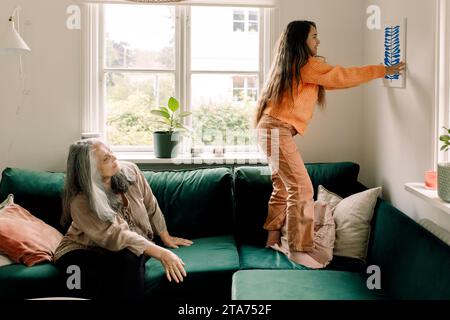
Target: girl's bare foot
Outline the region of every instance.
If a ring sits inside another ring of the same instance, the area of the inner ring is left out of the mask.
[[[270,247],[276,244],[279,244],[280,242],[281,234],[280,230],[271,230],[269,231],[268,232],[268,236],[266,244],[266,247]]]

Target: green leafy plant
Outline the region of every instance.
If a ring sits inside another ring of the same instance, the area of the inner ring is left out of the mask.
[[[439,140],[443,142],[443,144],[441,148],[440,149],[441,151],[445,151],[446,153],[450,147],[450,129],[444,127],[442,128],[446,130],[446,134],[440,136],[439,139]]]
[[[167,106],[162,106],[156,109],[151,110],[151,113],[156,116],[158,116],[158,120],[154,121],[160,126],[160,131],[165,131],[171,133],[175,131],[180,131],[189,132],[192,130],[182,124],[182,119],[186,117],[191,115],[191,112],[180,112],[180,106],[178,101],[175,97],[170,97]]]

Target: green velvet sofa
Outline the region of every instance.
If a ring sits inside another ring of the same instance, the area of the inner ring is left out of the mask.
[[[450,299],[450,247],[385,201],[379,199],[375,210],[367,262],[336,256],[327,268],[320,270],[312,270],[292,262],[280,253],[264,248],[266,233],[262,228],[272,187],[268,168],[263,166],[243,166],[234,168],[227,167],[164,171],[143,171],[156,197],[165,216],[169,230],[174,235],[193,239],[195,243],[192,247],[182,247],[174,250],[185,262],[188,275],[182,284],[169,283],[166,279],[161,264],[154,259],[149,259],[146,265],[146,277],[145,290],[147,299],[163,299],[170,296],[171,301],[185,301],[278,299]],[[58,223],[61,210],[61,195],[64,179],[64,173],[40,172],[14,168],[5,168],[0,183],[0,200],[4,200],[9,193],[14,194],[16,202],[47,223],[65,233]],[[32,267],[16,264],[0,267],[0,300],[36,298],[62,296],[65,274],[60,274],[52,263],[44,263]],[[359,165],[351,162],[306,165],[316,192],[319,184],[343,197],[365,190],[364,186],[358,182]],[[380,290],[369,290],[366,285],[367,276],[366,267],[374,264],[380,267],[382,285]]]

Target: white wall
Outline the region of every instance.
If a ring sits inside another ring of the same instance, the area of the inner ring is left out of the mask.
[[[359,0],[280,0],[280,23],[281,31],[291,20],[310,20],[316,22],[321,43],[318,50],[318,54],[326,57],[328,63],[346,66],[359,65],[363,63],[363,41],[365,22],[365,9],[364,2]],[[361,121],[364,107],[363,100],[363,86],[345,90],[327,91],[327,108],[324,112],[317,109],[304,137],[296,137],[300,152],[305,162],[351,161],[362,163],[362,136],[363,126]],[[377,64],[382,62],[374,59],[369,64]]]
[[[352,89],[328,92],[328,106],[325,112],[317,111],[305,136],[296,138],[305,162],[354,161],[361,164],[360,180],[368,186],[383,186],[383,196],[401,210],[414,218],[428,217],[450,230],[450,217],[438,210],[434,210],[404,190],[404,182],[421,181],[425,170],[433,167],[431,150],[434,79],[434,47],[435,1],[411,0],[370,0],[365,1],[355,0],[280,0],[280,30],[294,19],[310,19],[317,23],[321,44],[318,51],[331,63],[344,65],[379,64],[380,31],[369,31],[366,27],[366,7],[371,4],[380,4],[384,20],[398,15],[408,17],[407,55],[408,75],[406,89],[387,89],[381,86],[380,80]],[[0,5],[0,34],[6,29],[8,15],[19,2],[23,9],[21,16],[22,20],[31,22],[23,28],[24,38],[32,49],[32,53],[24,57],[26,88],[30,90],[29,95],[22,95],[19,77],[17,56],[0,56],[0,171],[9,166],[41,170],[63,171],[69,144],[80,137],[80,84],[81,54],[80,31],[65,28],[67,6],[77,2],[68,0],[1,0]],[[20,104],[20,112],[15,114]]]
[[[0,33],[6,29],[8,15],[19,2],[23,9],[21,16],[22,20],[31,22],[23,30],[24,37],[33,51],[24,58],[27,81],[26,87],[30,89],[30,95],[22,96],[20,87],[17,56],[0,56],[0,69],[4,76],[0,77],[0,171],[9,166],[41,170],[63,170],[69,144],[80,136],[80,100],[81,38],[80,31],[67,29],[65,23],[67,18],[66,7],[77,2],[68,0],[39,0],[1,0],[0,5]],[[362,63],[364,8],[360,0],[325,0],[315,1],[281,0],[280,19],[282,29],[290,21],[296,19],[310,19],[317,22],[322,42],[320,53],[328,58],[329,63],[340,63],[346,65]],[[317,112],[306,136],[297,140],[306,162],[351,160],[359,162],[362,158],[360,133],[362,129],[361,119],[363,102],[362,87],[339,92],[333,92],[328,94],[328,108],[326,112]],[[24,102],[19,114],[15,114],[22,97]]]
[[[407,17],[407,76],[405,89],[386,88],[376,83],[371,84],[365,88],[362,138],[363,144],[362,151],[363,157],[360,180],[368,186],[383,186],[383,197],[395,206],[415,219],[428,218],[450,230],[450,215],[435,209],[404,190],[404,183],[422,181],[425,170],[433,169],[433,117],[435,81],[435,41],[436,5],[435,1],[411,0],[366,0],[366,6],[373,4],[380,6],[382,23],[396,17]],[[364,63],[372,63],[383,52],[382,31],[371,31],[366,28],[364,32]]]
[[[67,0],[19,0],[1,0],[0,5],[0,35],[8,27],[8,18],[16,5],[20,4],[23,10],[20,15],[23,26],[22,33],[25,40],[33,52],[23,57],[26,79],[25,88],[30,91],[28,95],[23,95],[19,79],[19,60],[17,55],[0,55],[0,171],[9,166],[41,170],[52,170],[59,171],[64,169],[69,144],[80,136],[80,30],[72,31],[66,28],[67,7],[76,2]],[[16,113],[20,104],[20,112]]]

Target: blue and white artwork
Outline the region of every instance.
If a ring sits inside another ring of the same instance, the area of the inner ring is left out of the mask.
[[[397,64],[402,61],[406,62],[406,19],[402,19],[402,20],[395,23],[389,23],[384,26],[384,64],[387,66],[391,66]],[[385,86],[392,87],[396,87],[405,88],[405,74],[401,75],[396,75],[386,76],[383,82]]]

